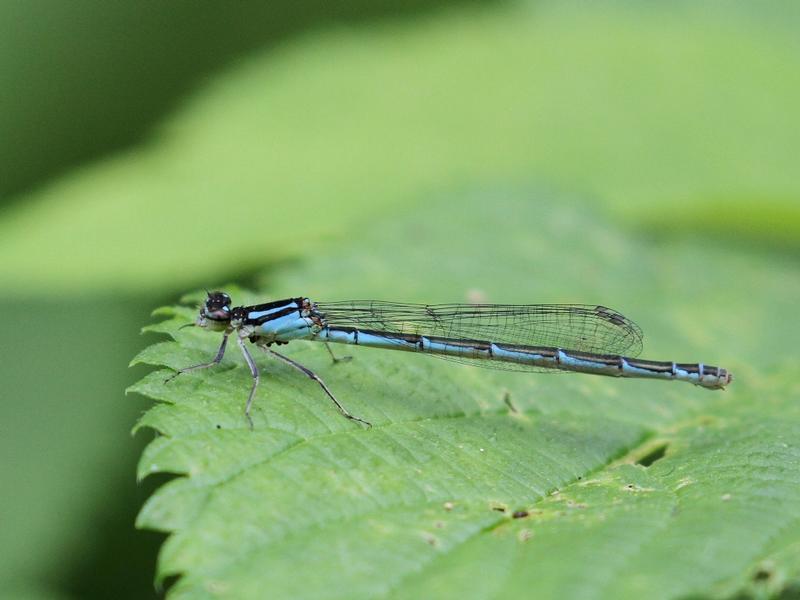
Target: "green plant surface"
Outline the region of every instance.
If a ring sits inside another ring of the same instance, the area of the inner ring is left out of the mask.
[[[672,3],[668,6],[630,1],[596,4],[565,2],[508,3],[443,11],[426,19],[387,21],[367,27],[330,29],[255,57],[202,90],[143,146],[79,171],[18,203],[0,222],[0,257],[0,278],[6,285],[30,291],[110,289],[141,292],[229,277],[232,262],[242,272],[263,267],[264,261],[306,256],[322,238],[335,236],[366,218],[428,199],[433,191],[488,181],[548,181],[580,192],[630,220],[633,229],[657,207],[667,222],[701,210],[704,230],[726,239],[773,246],[776,219],[780,226],[780,246],[798,250],[800,216],[792,206],[800,195],[795,156],[800,141],[796,107],[800,104],[800,54],[792,5],[771,4],[771,17],[757,17],[742,4]],[[705,209],[706,203],[743,198],[750,210]]]
[[[141,456],[139,478],[155,473],[177,474],[144,504],[137,525],[171,533],[159,557],[159,578],[180,575],[169,597],[270,597],[669,598],[775,594],[800,582],[796,550],[800,541],[800,388],[796,382],[798,323],[794,316],[800,285],[797,268],[698,240],[662,246],[628,235],[582,203],[546,190],[487,188],[429,199],[426,208],[360,224],[359,235],[271,272],[260,295],[232,288],[235,303],[305,295],[322,301],[364,297],[425,302],[465,301],[477,295],[490,302],[594,302],[615,307],[637,320],[652,339],[643,354],[649,358],[722,364],[736,376],[727,392],[711,392],[684,384],[560,374],[519,374],[467,367],[410,354],[338,346],[354,360],[334,365],[320,344],[296,342],[284,352],[316,371],[351,411],[375,424],[367,430],[342,418],[316,385],[288,367],[257,356],[263,374],[250,431],[242,413],[251,378],[234,346],[218,368],[163,381],[169,370],[156,370],[130,389],[159,401],[137,425],[160,431]],[[172,336],[144,350],[134,362],[173,369],[207,360],[215,352],[220,336],[179,326],[195,318],[193,305],[160,309],[161,322],[147,329]]]

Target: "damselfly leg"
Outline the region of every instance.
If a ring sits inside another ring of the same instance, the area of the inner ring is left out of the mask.
[[[220,363],[224,356],[226,349],[229,334],[225,332],[221,344],[215,357],[212,361],[180,369],[165,380],[165,384],[174,379],[181,374],[212,367]]]
[[[246,362],[250,370],[253,382],[248,398],[245,409],[245,415],[248,421],[251,431],[253,428],[253,422],[250,415],[250,411],[260,379],[259,371],[255,362],[244,343],[244,339],[240,337],[237,337],[237,342],[242,352]]]
[[[319,376],[306,367],[287,357],[271,349],[262,346],[262,349],[266,352],[283,361],[318,383],[323,390],[333,402],[344,417],[350,420],[361,423],[371,428],[371,423],[365,420],[353,415],[339,402]]]
[[[353,356],[346,355],[348,356],[337,357],[334,353],[328,342],[323,343],[331,357],[334,364],[341,362],[347,362],[351,360]]]
[[[321,378],[309,369],[282,354],[261,345],[264,351],[288,364],[319,384],[322,389],[333,402],[342,415],[348,419],[371,427],[371,423],[351,414],[336,398]],[[252,376],[253,382],[247,401],[244,412],[250,428],[255,428],[250,413],[260,380],[260,372],[245,343],[246,338],[237,337],[237,342]],[[180,369],[165,380],[165,384],[174,379],[181,374],[212,367],[220,363],[224,356],[229,338],[229,333],[225,333],[217,353],[212,361]],[[348,356],[339,358],[335,356],[329,346],[325,345],[335,362],[346,362],[352,358]]]

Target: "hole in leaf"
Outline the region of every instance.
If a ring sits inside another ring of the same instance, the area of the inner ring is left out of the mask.
[[[647,467],[648,467],[664,457],[669,446],[669,443],[663,443],[653,448],[643,456],[638,459],[635,463]]]
[[[760,568],[753,574],[752,579],[757,582],[763,582],[771,578],[773,573],[769,570],[764,568]]]

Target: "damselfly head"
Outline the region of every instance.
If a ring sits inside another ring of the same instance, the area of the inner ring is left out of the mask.
[[[197,322],[197,326],[213,329],[223,329],[227,327],[231,319],[231,298],[227,293],[220,291],[215,291],[211,292],[207,292],[207,298],[200,310],[200,315]]]

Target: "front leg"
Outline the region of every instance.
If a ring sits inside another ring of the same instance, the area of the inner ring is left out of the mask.
[[[229,333],[230,332],[224,332],[221,344],[215,357],[212,361],[180,369],[164,381],[165,384],[174,379],[181,374],[212,367],[220,363],[224,356],[226,349]]]

